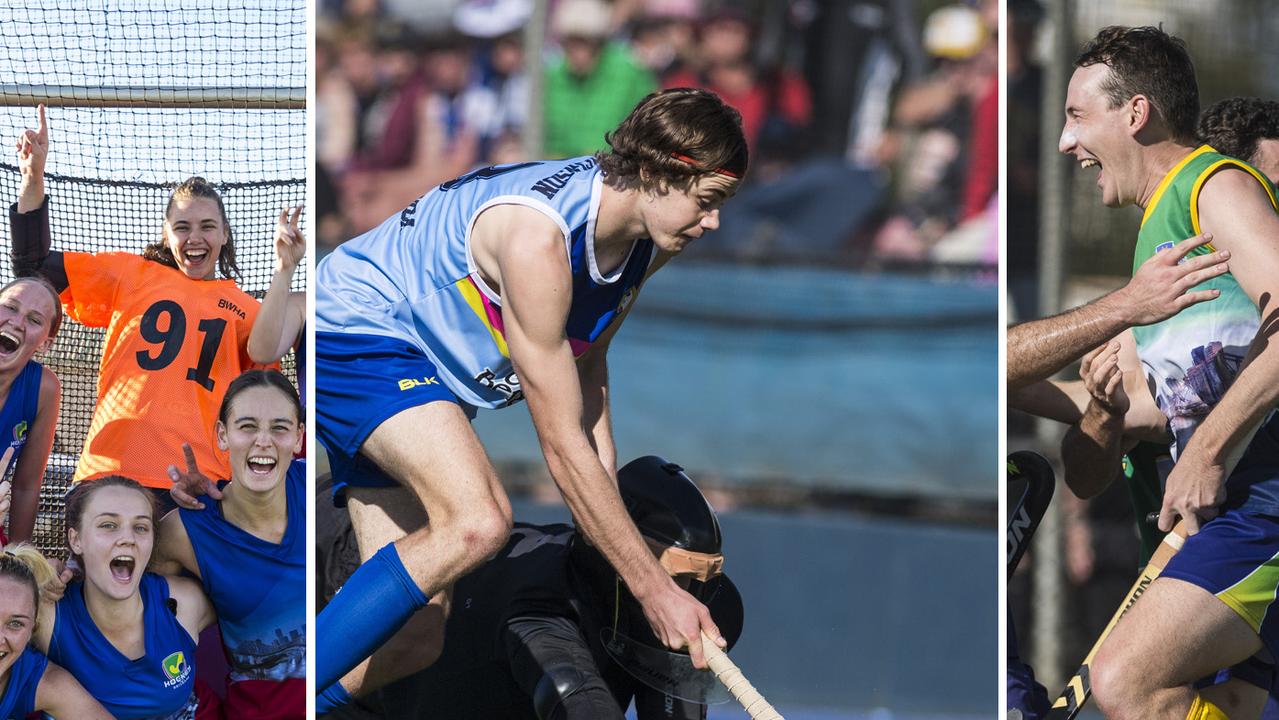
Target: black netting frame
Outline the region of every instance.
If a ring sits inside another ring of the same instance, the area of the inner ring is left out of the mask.
[[[273,230],[281,208],[304,204],[306,167],[306,3],[299,0],[86,0],[74,3],[26,2],[0,5],[0,146],[9,147],[24,129],[37,127],[36,104],[48,105],[50,147],[46,177],[55,250],[87,252],[120,251],[140,253],[145,245],[159,238],[170,186],[196,174],[209,179],[223,196],[235,242],[243,289],[261,299],[274,272]],[[64,555],[63,500],[93,412],[103,331],[67,321],[52,349],[36,358],[59,374],[64,394],[52,453],[42,489],[34,540],[50,556]],[[16,201],[20,179],[12,153],[0,163],[0,205]],[[11,235],[6,212],[0,214],[0,282],[13,278],[7,250]],[[293,289],[305,289],[305,264],[295,276]],[[283,362],[285,373],[296,379],[292,355]]]

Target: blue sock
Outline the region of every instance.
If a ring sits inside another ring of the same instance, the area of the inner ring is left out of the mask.
[[[426,606],[429,601],[408,575],[393,544],[387,544],[357,570],[316,618],[316,687],[328,689],[382,645],[418,610]]]
[[[343,687],[340,682],[333,684],[317,695],[316,704],[316,709],[317,715],[322,715],[333,711],[348,704],[351,700],[351,696]]]

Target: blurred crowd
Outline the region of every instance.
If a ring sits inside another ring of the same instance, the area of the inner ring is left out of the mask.
[[[546,35],[536,59],[526,52],[527,26],[537,15],[534,0],[455,0],[422,4],[401,0],[321,0],[316,55],[318,242],[321,254],[397,212],[432,186],[484,165],[589,154],[606,148],[605,135],[647,94],[659,88],[689,86],[711,89],[740,111],[752,158],[747,183],[721,215],[721,229],[697,244],[691,254],[740,261],[798,261],[860,266],[948,263],[992,265],[997,261],[996,204],[998,122],[996,0],[959,4],[902,0],[612,0],[545,0]]]

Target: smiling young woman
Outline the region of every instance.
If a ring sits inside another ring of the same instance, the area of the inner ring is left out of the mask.
[[[10,439],[0,455],[0,478],[7,474],[10,466],[17,464],[12,479],[12,501],[8,540],[25,541],[32,539],[44,470],[52,447],[61,394],[60,382],[54,372],[32,359],[35,353],[47,349],[52,343],[61,324],[62,310],[56,290],[40,277],[16,279],[0,289],[0,437]]]
[[[133,480],[116,475],[77,485],[66,497],[67,546],[83,577],[68,584],[57,603],[43,602],[40,615],[48,620],[36,628],[33,645],[69,671],[115,718],[193,717],[198,708],[218,705],[218,699],[197,685],[193,665],[197,638],[201,630],[215,622],[214,610],[198,583],[189,578],[166,577],[146,571],[155,545],[156,507],[152,494]]]
[[[57,717],[110,720],[111,716],[80,684],[71,674],[29,645],[37,628],[51,623],[48,613],[39,613],[41,587],[55,579],[53,569],[33,546],[16,544],[5,548],[0,557],[0,689],[0,718],[7,720],[25,718],[38,711]]]
[[[292,459],[301,446],[304,430],[298,393],[283,375],[273,370],[251,370],[231,382],[220,409],[217,431],[220,447],[229,452],[232,478],[221,491],[205,486],[195,491],[213,495],[207,503],[184,503],[178,512],[169,513],[161,522],[154,569],[165,574],[185,571],[199,579],[215,608],[230,664],[224,716],[248,720],[281,720],[305,717],[306,462]],[[207,479],[193,472],[185,477],[198,483]]]

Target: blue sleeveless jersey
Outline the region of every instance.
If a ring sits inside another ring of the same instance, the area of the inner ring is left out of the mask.
[[[28,433],[36,418],[43,367],[32,359],[25,365],[13,382],[0,413],[0,455],[8,448],[14,448],[14,454],[8,467],[0,468],[0,476],[8,472],[9,468],[16,464],[26,443]]]
[[[46,656],[32,647],[27,647],[10,668],[8,681],[0,701],[0,720],[22,720],[35,711],[36,691],[48,664]]]
[[[203,510],[178,509],[194,550],[204,588],[216,610],[224,646],[229,657],[231,681],[305,678],[306,568],[305,461],[293,461],[286,474],[287,528],[280,544],[266,542],[227,521],[218,502],[206,502]]]
[[[595,158],[588,156],[559,161],[535,162],[485,168],[440,185],[371,231],[345,243],[318,263],[316,288],[316,331],[365,334],[400,339],[421,349],[436,368],[442,382],[464,402],[479,407],[502,407],[523,399],[518,379],[513,370],[504,334],[500,297],[481,279],[470,252],[470,232],[479,213],[495,205],[516,204],[535,209],[552,219],[562,231],[573,278],[573,297],[565,330],[575,356],[581,356],[631,301],[655,254],[651,240],[637,240],[625,262],[607,276],[601,274],[595,258],[595,228],[602,188],[602,176]]]
[[[144,573],[139,589],[144,605],[145,655],[132,661],[118,651],[97,628],[85,605],[82,582],[71,583],[59,603],[48,654],[49,659],[67,669],[103,707],[119,720],[194,720],[197,707],[194,669],[195,643],[168,607],[169,582],[160,575]]]

